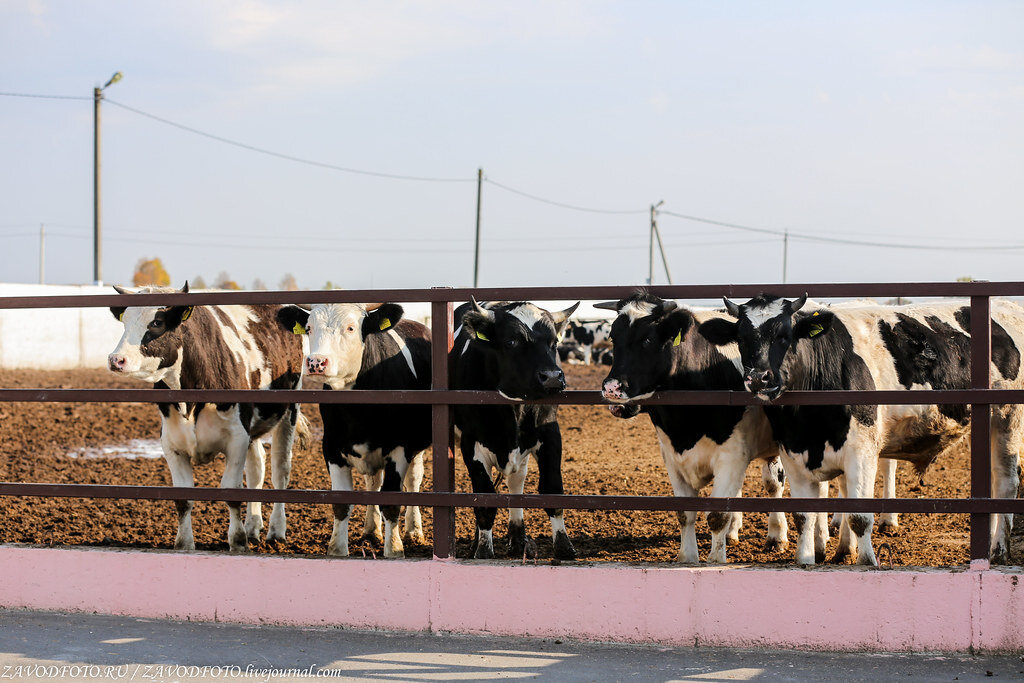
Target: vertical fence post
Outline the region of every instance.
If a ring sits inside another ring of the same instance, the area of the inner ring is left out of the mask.
[[[438,492],[454,492],[454,462],[451,439],[451,407],[445,404],[432,406],[432,463],[433,491]],[[451,301],[432,301],[431,307],[432,357],[432,388],[436,390],[449,389],[448,354],[453,344],[452,323],[453,306]],[[436,559],[455,557],[455,508],[436,505],[433,509],[433,554]],[[432,288],[438,290],[451,288]]]
[[[991,406],[971,404],[971,499],[991,497],[991,459],[990,446]],[[990,313],[990,301],[988,296],[971,296],[970,330],[971,334],[971,389],[990,389],[991,326]],[[983,513],[971,513],[970,518],[970,555],[971,563],[987,564],[989,556],[991,515]]]

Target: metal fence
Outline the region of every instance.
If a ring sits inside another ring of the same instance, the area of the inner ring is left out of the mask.
[[[432,405],[433,492],[392,492],[199,488],[26,483],[0,482],[0,495],[22,496],[338,504],[416,505],[433,508],[433,553],[436,558],[455,557],[455,509],[461,507],[502,507],[669,511],[970,513],[970,559],[988,559],[991,513],[1024,513],[1024,500],[991,498],[990,445],[991,404],[1024,404],[1024,390],[991,390],[989,372],[991,349],[990,296],[1024,297],[1024,282],[961,282],[953,283],[896,283],[749,285],[683,285],[646,287],[660,297],[693,300],[751,297],[765,291],[795,299],[806,292],[818,299],[853,297],[969,297],[971,310],[971,380],[970,389],[933,391],[789,391],[774,402],[780,405],[914,405],[928,403],[971,404],[971,496],[963,499],[868,499],[656,497],[652,496],[493,494],[455,493],[450,406],[513,403],[496,392],[449,390],[448,352],[452,345],[453,302],[465,302],[473,295],[479,300],[607,300],[625,297],[639,287],[605,286],[504,288],[209,292],[119,295],[0,297],[0,309],[135,306],[284,303],[430,302],[432,314],[432,390],[421,391],[223,390],[101,389],[0,389],[0,402],[149,402],[350,403],[354,404],[411,403]],[[759,399],[743,391],[668,391],[655,394],[643,403],[686,405],[760,405]],[[600,391],[570,391],[534,403],[582,405],[604,404]]]

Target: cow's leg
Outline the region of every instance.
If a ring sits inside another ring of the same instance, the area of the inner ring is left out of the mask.
[[[699,555],[695,532],[695,524],[698,513],[691,511],[678,511],[677,515],[680,526],[680,550],[677,557],[677,562],[694,564],[699,562]],[[662,454],[674,495],[678,497],[694,497],[699,493],[685,481],[677,464],[677,457],[671,447],[667,445],[667,440],[659,439],[662,449]]]
[[[425,538],[422,526],[421,512],[419,506],[407,505],[405,511],[405,522],[404,537],[408,543],[425,544]],[[419,451],[410,462],[404,478],[403,489],[409,492],[419,492],[421,487],[424,474],[423,451]]]
[[[782,498],[785,486],[785,473],[780,458],[778,456],[762,462],[762,478],[765,489],[770,496],[776,498]],[[768,532],[765,547],[765,551],[785,550],[788,546],[788,526],[784,512],[770,512],[768,516]]]
[[[384,544],[383,553],[386,558],[403,558],[405,554],[400,532],[400,523],[401,505],[386,505],[381,507],[381,511],[384,521]],[[382,491],[397,492],[401,491],[402,485],[409,463],[406,457],[404,447],[398,447],[387,455],[383,474]]]
[[[879,461],[882,477],[882,497],[891,499],[896,497],[896,484],[897,462],[895,459],[883,459]],[[898,513],[892,512],[879,514],[878,526],[879,532],[894,533],[898,528]]]
[[[380,509],[377,505],[367,505],[366,507],[361,541],[367,541],[374,545],[379,546],[383,543],[382,527]],[[382,469],[370,475],[364,474],[364,486],[366,491],[380,491],[385,476]]]
[[[195,450],[195,434],[192,421],[184,417],[182,412],[185,408],[170,404],[159,405],[162,416],[161,445],[170,472],[173,487],[194,487],[193,469],[191,457]],[[194,551],[195,547],[191,516],[193,501],[174,501],[178,517],[178,527],[174,544],[176,550]]]
[[[241,488],[243,483],[243,474],[247,455],[250,445],[249,436],[240,423],[232,426],[225,450],[226,459],[224,472],[221,479],[221,488]],[[229,514],[228,541],[230,550],[234,552],[241,552],[248,550],[248,542],[241,518],[241,502],[228,502]],[[239,408],[235,407],[231,409],[237,413]]]
[[[563,494],[564,490],[561,471],[562,443],[558,422],[552,421],[540,426],[539,431],[540,443],[535,456],[538,461],[538,491],[542,494]],[[576,560],[576,551],[566,531],[562,509],[545,509],[550,521],[552,532],[554,558],[561,560]]]
[[[838,527],[833,527],[831,523],[828,528],[835,529],[838,533],[838,544],[831,561],[834,563],[842,563],[851,555],[857,552],[857,541],[852,532],[847,520],[848,515],[844,513],[833,513],[833,520],[838,516]],[[847,481],[845,475],[841,475],[836,478],[839,496],[843,498],[848,498],[848,492]]]
[[[246,487],[250,489],[262,489],[265,476],[265,452],[260,439],[254,439],[248,450],[244,470]],[[264,525],[262,513],[261,502],[247,502],[245,525],[246,536],[250,542],[257,542]]]
[[[830,536],[828,513],[815,513],[814,519],[815,523],[815,536],[814,540],[815,554],[818,562],[824,562],[826,554],[826,549]],[[817,497],[824,499],[828,498],[828,482],[817,482]]]
[[[824,548],[819,556],[816,550],[816,541],[820,534],[817,533],[818,520],[820,516],[824,521],[824,516],[817,513],[794,512],[792,515],[797,534],[796,549],[796,563],[802,565],[812,565],[824,559]],[[791,495],[795,497],[806,498],[820,498],[821,488],[817,482],[810,479],[802,465],[794,461],[792,457],[785,455],[784,459],[787,475],[789,476]]]
[[[850,457],[844,458],[844,466],[847,482],[847,493],[850,498],[873,498],[878,462],[877,453],[852,453]],[[862,565],[877,566],[877,560],[874,553],[871,539],[874,517],[872,513],[848,513],[846,517],[846,523],[856,540],[858,556],[857,563]]]
[[[1024,406],[1016,405],[1001,405],[992,410],[991,437],[991,467],[992,497],[997,498],[1017,498],[1019,483],[1019,446],[1024,419]],[[1013,514],[993,514],[991,522],[990,560],[994,563],[1011,563],[1010,538],[1013,521]]]
[[[840,533],[844,518],[843,513],[837,511],[832,514],[829,520],[829,530],[834,533]],[[835,480],[839,497],[846,497],[845,488],[845,479],[844,475],[839,475]],[[823,497],[829,497],[827,490]]]
[[[332,504],[334,519],[333,528],[327,551],[328,556],[348,557],[349,553],[348,538],[348,530],[351,508],[350,504]],[[336,491],[353,491],[352,471],[348,465],[340,465],[333,463],[328,463],[329,474],[331,481],[331,490]]]
[[[295,437],[296,428],[294,420],[299,417],[297,404],[292,404],[286,411],[284,416],[274,429],[271,442],[271,478],[274,489],[283,490],[288,488],[291,473],[293,448]],[[275,502],[272,507],[266,538],[268,542],[285,541],[287,530],[286,511],[284,502]]]
[[[522,508],[509,508],[508,537],[508,556],[513,559],[523,557],[527,544],[527,539],[524,520],[524,512]],[[505,478],[509,493],[515,495],[523,493],[529,466],[529,457],[522,459],[521,467],[511,468]]]
[[[491,468],[483,446],[463,432],[461,443],[461,448],[464,462],[467,467],[471,481],[473,493],[495,493],[493,481],[490,474]],[[477,559],[489,559],[494,557],[493,544],[493,526],[497,511],[493,508],[473,508],[476,522],[476,534],[471,550],[472,556]]]
[[[740,497],[746,469],[748,463],[745,452],[729,453],[727,457],[720,457],[714,471],[714,478],[711,497]],[[705,517],[712,537],[711,546],[707,559],[708,563],[726,563],[726,548],[731,527],[735,523],[739,513],[727,512],[709,511]]]

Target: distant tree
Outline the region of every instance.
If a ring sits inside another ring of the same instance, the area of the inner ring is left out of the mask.
[[[221,271],[214,284],[214,287],[219,289],[236,290],[241,290],[242,288],[236,281],[232,280],[226,271]]]
[[[286,273],[280,282],[279,286],[281,290],[288,291],[295,291],[300,289],[295,277],[292,274]]]
[[[328,290],[340,289],[340,287],[336,286],[331,280],[328,280],[321,289]]]
[[[201,275],[196,275],[190,283],[190,289],[207,289],[208,286],[205,280]]]
[[[143,258],[137,263],[133,277],[133,284],[136,286],[170,286],[170,277],[159,258],[147,259]]]
[[[261,278],[257,277],[253,282],[252,287],[253,290],[267,290],[268,288],[265,282]]]
[[[961,277],[957,277],[956,281],[959,282],[973,282],[974,278],[971,276],[959,276]]]

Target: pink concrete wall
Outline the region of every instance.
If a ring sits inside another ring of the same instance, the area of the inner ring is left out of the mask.
[[[450,561],[336,560],[217,554],[33,548],[5,545],[0,551],[0,607],[95,612],[142,617],[478,633],[691,645],[760,646],[840,650],[1024,650],[1024,589],[1018,589],[1019,573],[986,569],[967,571],[704,567],[554,566]]]

